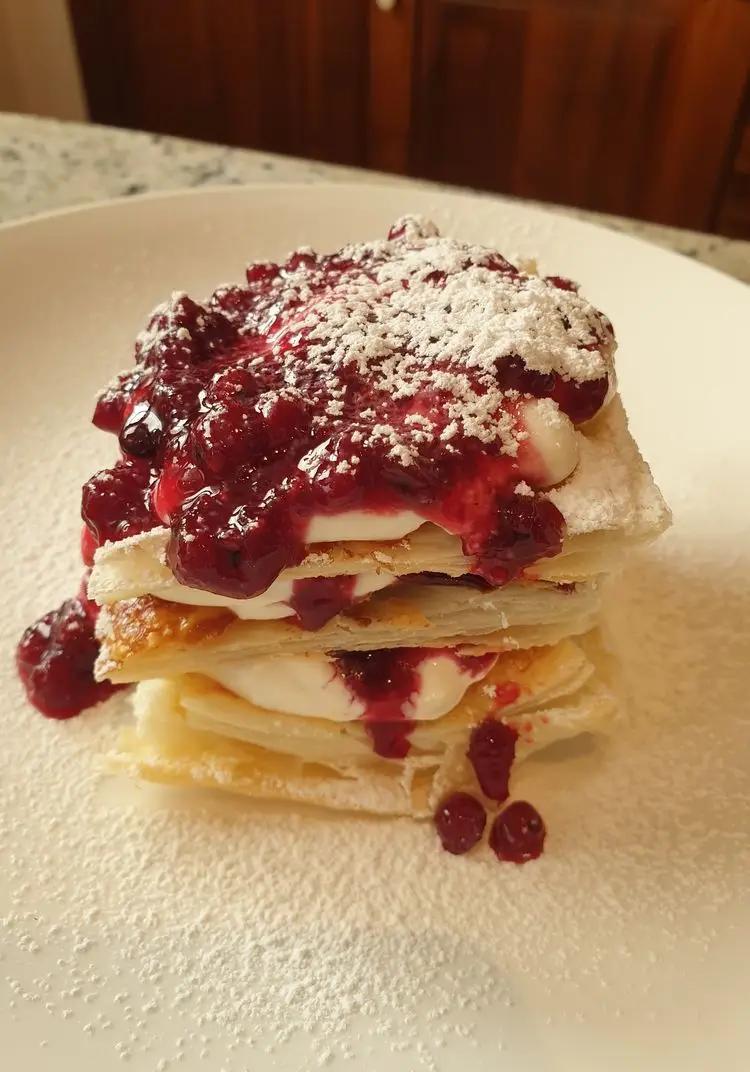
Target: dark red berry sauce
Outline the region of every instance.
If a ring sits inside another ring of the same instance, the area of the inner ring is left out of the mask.
[[[484,795],[497,802],[504,802],[509,794],[509,779],[515,756],[516,741],[518,736],[515,730],[501,721],[491,718],[486,718],[472,729],[467,754]]]
[[[16,656],[18,672],[30,700],[45,717],[56,719],[66,719],[107,698],[120,687],[107,682],[94,681],[93,668],[98,652],[98,644],[94,632],[97,607],[84,595],[64,602],[57,610],[49,612],[25,631],[18,646]]]
[[[495,655],[461,656],[449,649],[401,648],[359,652],[337,651],[333,656],[337,672],[353,696],[362,701],[365,707],[363,718],[375,752],[383,757],[401,759],[408,754],[410,747],[409,735],[416,724],[407,717],[406,709],[419,690],[421,683],[421,664],[429,658],[450,655],[464,672],[478,679],[492,667]]]
[[[489,845],[500,860],[514,862],[520,864],[539,857],[543,851],[546,834],[546,829],[542,818],[534,807],[526,801],[514,801],[503,810],[494,820],[489,837]]]
[[[443,848],[453,854],[458,855],[468,852],[481,840],[486,824],[486,810],[478,799],[467,793],[456,792],[451,794],[442,801],[435,812],[434,821]]]
[[[250,597],[265,591],[281,572],[305,558],[308,523],[313,516],[360,509],[385,513],[411,510],[459,536],[476,574],[494,586],[506,583],[532,562],[560,551],[565,522],[556,507],[540,494],[515,494],[520,475],[518,460],[492,430],[503,426],[512,439],[523,397],[550,397],[576,422],[590,419],[602,405],[607,391],[606,355],[612,345],[611,324],[558,278],[533,281],[494,251],[447,242],[411,219],[394,227],[390,240],[348,248],[328,256],[300,250],[281,264],[252,264],[244,284],[220,288],[202,305],[179,293],[156,311],[135,346],[136,365],[102,394],[94,411],[94,424],[117,435],[122,459],[86,482],[81,510],[94,544],[121,539],[164,523],[170,530],[168,562],[180,583],[232,597]],[[479,361],[474,353],[476,333],[466,333],[464,315],[450,304],[468,278],[479,312],[499,294],[510,324],[517,293],[530,293],[569,351],[600,362],[602,373],[579,380],[560,373],[534,371],[504,343],[496,353],[488,341]]]
[[[354,590],[357,578],[353,576],[337,576],[328,578],[312,578],[298,579],[293,582],[292,594],[287,602],[294,612],[296,621],[305,630],[317,630],[334,617],[354,603]]]

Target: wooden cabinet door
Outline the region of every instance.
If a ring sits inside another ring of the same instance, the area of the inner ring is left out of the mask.
[[[348,163],[365,163],[368,78],[368,0],[69,0],[92,120],[99,122]]]
[[[733,133],[750,67],[750,4],[745,0],[418,0],[414,20],[411,151],[408,170],[429,178],[699,228],[712,226]]]

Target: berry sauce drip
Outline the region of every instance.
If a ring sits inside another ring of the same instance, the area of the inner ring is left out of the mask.
[[[543,851],[546,834],[546,829],[542,818],[534,807],[526,801],[514,801],[497,816],[493,823],[489,837],[489,845],[500,860],[513,862],[520,864],[539,857]]]
[[[111,468],[97,474],[83,487],[82,514],[94,543],[122,539],[159,525],[169,526],[168,562],[180,583],[233,597],[251,597],[265,591],[281,572],[304,559],[310,518],[354,509],[388,513],[411,510],[458,536],[476,574],[494,586],[506,583],[534,561],[560,552],[565,522],[555,506],[539,492],[516,494],[521,475],[517,454],[524,435],[521,406],[528,397],[550,398],[576,423],[592,418],[606,398],[614,341],[610,323],[562,279],[527,276],[494,251],[440,238],[432,225],[408,218],[393,227],[388,240],[353,246],[327,256],[300,249],[281,264],[253,264],[247,271],[246,284],[221,287],[203,305],[180,293],[155,311],[136,344],[136,365],[101,394],[93,423],[118,436],[122,458]]]
[[[375,752],[386,758],[402,759],[408,754],[410,747],[409,736],[416,723],[407,717],[406,709],[421,687],[421,664],[431,658],[450,654],[461,670],[475,678],[481,677],[493,664],[495,656],[460,656],[445,649],[413,648],[401,648],[359,652],[336,652],[333,656],[337,672],[353,696],[365,705],[363,718]]]
[[[107,698],[121,686],[94,681],[93,670],[99,648],[94,631],[98,608],[82,593],[79,597],[65,601],[59,608],[46,614],[25,631],[18,646],[16,657],[18,672],[30,701],[44,716],[55,719],[69,719],[83,710]]]
[[[342,611],[352,605],[354,601],[355,576],[337,576],[328,578],[308,578],[295,580],[288,604],[294,612],[298,624],[305,630],[317,630]]]
[[[334,657],[337,672],[353,696],[365,704],[363,719],[375,753],[386,758],[402,759],[410,750],[409,736],[416,723],[407,718],[404,709],[420,686],[419,664],[424,659],[424,649],[384,649],[370,652],[337,652]]]
[[[445,850],[455,855],[466,853],[482,839],[486,823],[486,810],[479,800],[467,793],[454,792],[442,801],[435,812],[434,821],[442,845]]]
[[[501,803],[509,797],[509,779],[515,756],[517,733],[513,728],[496,719],[486,718],[472,729],[467,754],[484,795],[493,800]]]

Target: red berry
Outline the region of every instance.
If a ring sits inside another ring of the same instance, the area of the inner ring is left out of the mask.
[[[145,400],[137,403],[126,418],[119,435],[119,442],[123,452],[135,457],[151,457],[157,452],[164,436],[162,423],[158,415]]]
[[[96,682],[93,675],[94,663],[98,653],[98,644],[94,634],[94,618],[78,598],[64,602],[57,610],[49,612],[25,631],[18,646],[16,658],[18,671],[29,699],[41,713],[50,718],[65,719],[75,716],[84,709],[110,696],[119,687],[107,682]]]
[[[215,375],[206,392],[206,404],[210,405],[217,402],[240,401],[247,399],[253,399],[259,392],[260,385],[255,375],[244,365],[236,365],[224,369]]]
[[[264,419],[254,406],[244,406],[240,401],[226,401],[214,405],[198,417],[193,425],[190,437],[190,444],[196,463],[212,477],[230,479],[242,466],[259,464],[271,450]]]
[[[147,463],[133,460],[120,462],[113,467],[95,474],[82,488],[82,516],[91,531],[98,547],[108,540],[116,541],[149,529],[153,526],[156,520],[150,512],[149,495],[151,471]]]
[[[520,864],[539,857],[543,851],[546,833],[544,822],[534,807],[526,801],[515,801],[502,811],[496,818],[492,826],[489,838],[490,846],[500,860],[514,862]]]
[[[576,424],[589,420],[601,409],[608,391],[609,377],[605,376],[598,379],[584,381],[566,380],[559,378],[550,396],[557,402],[561,410]]]
[[[163,369],[155,380],[150,393],[151,405],[163,425],[167,428],[176,428],[193,418],[199,407],[199,396],[203,386],[203,380],[197,373],[182,369]]]
[[[521,572],[523,568],[544,557],[553,556],[561,552],[565,522],[559,510],[550,500],[534,496],[514,495],[498,502],[496,512],[489,531],[477,533],[474,539],[464,539],[464,551],[478,555],[477,573],[498,584],[503,584]]]
[[[281,512],[262,508],[256,501],[238,506],[226,501],[217,487],[209,487],[186,502],[172,521],[172,536],[168,549],[168,560],[176,579],[187,585],[238,598],[255,596],[265,591],[283,569],[296,565],[304,558],[305,545]]]
[[[443,848],[450,853],[458,855],[468,852],[481,840],[486,823],[486,811],[481,802],[469,794],[462,792],[456,792],[444,799],[435,811],[434,820]]]
[[[269,284],[278,277],[280,273],[280,269],[279,265],[273,262],[255,262],[246,268],[246,277],[247,281],[251,286]]]

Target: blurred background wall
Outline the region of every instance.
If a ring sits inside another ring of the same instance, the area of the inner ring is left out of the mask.
[[[750,238],[750,0],[68,0],[69,25],[62,0],[0,0],[0,12],[24,11],[10,40],[23,107],[67,115],[86,107],[94,121],[345,163]],[[85,90],[85,106],[76,77],[73,42]],[[19,23],[35,18],[39,36]]]
[[[87,116],[86,100],[78,63],[74,37],[66,0],[0,0],[0,110],[82,120]]]

